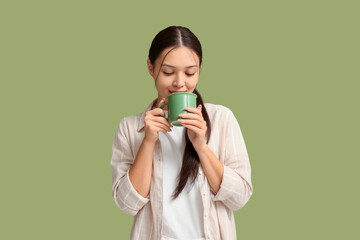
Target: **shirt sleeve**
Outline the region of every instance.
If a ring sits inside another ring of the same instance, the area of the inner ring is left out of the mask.
[[[129,175],[129,171],[130,167],[133,163],[135,158],[132,152],[128,136],[128,133],[125,118],[120,123],[118,128],[114,137],[112,148],[111,166],[112,172],[112,193],[114,200],[116,204],[122,211],[131,216],[135,216],[141,208],[150,201],[149,196],[145,198],[138,193],[134,188],[130,181]]]
[[[224,160],[223,162],[224,170],[220,188],[216,194],[211,192],[212,201],[220,201],[233,211],[240,209],[245,205],[250,198],[253,192],[253,189],[251,181],[251,169],[247,151],[240,127],[234,115],[231,110],[227,108],[226,117],[220,129],[222,133],[219,140],[223,149],[221,156]]]

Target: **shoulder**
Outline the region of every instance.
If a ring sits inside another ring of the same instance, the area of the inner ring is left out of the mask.
[[[121,119],[120,123],[133,123],[139,119],[142,114],[143,113],[138,113],[140,114],[126,116]]]
[[[231,109],[225,106],[219,104],[205,103],[204,104],[204,105],[207,111],[210,121],[213,124],[218,126],[222,126],[236,123],[237,124],[238,122],[234,114]]]
[[[145,109],[145,110],[135,115],[131,115],[123,117],[120,122],[119,125],[119,129],[122,130],[126,130],[131,134],[139,132],[144,126],[144,117],[147,111],[151,110],[151,108],[156,100],[155,98]]]
[[[120,131],[126,131],[130,132],[131,130],[135,130],[138,128],[139,120],[142,114],[143,113],[138,113],[140,114],[126,116],[121,119],[118,126]]]
[[[231,109],[225,106],[218,104],[208,103],[204,103],[204,105],[209,115],[210,117],[210,115],[227,114],[232,114],[232,113]]]

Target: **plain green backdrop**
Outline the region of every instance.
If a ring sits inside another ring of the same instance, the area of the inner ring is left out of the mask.
[[[151,41],[160,30],[171,25],[187,26],[198,36],[203,48],[203,63],[198,88],[205,101],[230,107],[240,124],[250,158],[254,193],[246,206],[235,212],[238,239],[358,239],[359,235],[359,139],[359,8],[358,1],[199,1],[104,1],[34,1],[0,1],[0,98],[1,110],[0,139],[1,239],[129,239],[133,219],[116,207],[111,194],[111,145],[119,122],[125,116],[140,113],[157,95],[153,80],[147,71],[146,62]]]

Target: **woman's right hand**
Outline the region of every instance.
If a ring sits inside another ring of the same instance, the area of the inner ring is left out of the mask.
[[[155,143],[158,139],[158,134],[161,130],[165,135],[168,131],[171,131],[172,125],[168,123],[169,122],[165,119],[165,115],[163,109],[157,107],[164,103],[165,103],[166,98],[164,98],[159,102],[158,106],[154,109],[146,112],[144,120],[145,126],[145,135],[144,140],[149,141],[147,142]]]

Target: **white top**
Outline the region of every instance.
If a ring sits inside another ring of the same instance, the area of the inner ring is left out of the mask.
[[[251,180],[251,167],[244,139],[238,122],[233,112],[225,106],[209,103],[204,103],[211,123],[212,134],[207,144],[209,148],[217,157],[223,166],[224,170],[220,187],[216,193],[213,192],[200,165],[197,177],[199,189],[203,200],[204,210],[204,230],[206,239],[217,240],[235,240],[237,235],[234,213],[246,205],[253,193],[253,188]],[[115,133],[112,148],[111,164],[112,176],[112,196],[117,207],[126,214],[134,217],[130,236],[130,240],[156,239],[161,240],[163,214],[159,214],[163,209],[163,165],[164,161],[161,149],[161,142],[157,141],[154,147],[150,194],[144,197],[135,190],[129,177],[129,171],[132,165],[144,139],[145,121],[146,112],[150,111],[157,98],[155,98],[140,114],[123,117]]]
[[[162,239],[165,240],[181,239],[194,240],[200,240],[204,239],[204,226],[203,217],[204,209],[197,179],[195,180],[194,185],[189,186],[190,180],[179,196],[173,201],[171,197],[178,183],[177,178],[181,169],[185,144],[185,132],[186,128],[182,127],[173,126],[172,131],[165,134],[159,131],[159,139],[161,144],[163,159],[163,234]],[[168,112],[164,110],[166,118]]]

